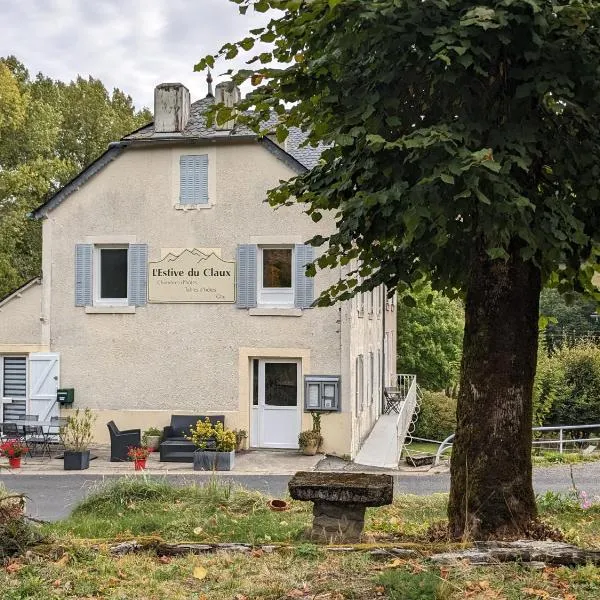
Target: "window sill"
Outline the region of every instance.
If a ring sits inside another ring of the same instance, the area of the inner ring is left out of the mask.
[[[85,306],[85,314],[134,314],[136,311],[136,306]]]
[[[190,211],[205,209],[209,209],[214,206],[210,203],[186,204],[179,204],[175,203],[174,206],[175,210]]]
[[[302,316],[302,309],[298,308],[252,308],[248,311],[251,316],[273,316],[294,317],[298,317]]]

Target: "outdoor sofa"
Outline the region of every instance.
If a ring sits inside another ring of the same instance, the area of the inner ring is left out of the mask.
[[[172,415],[170,425],[165,427],[163,431],[162,442],[160,445],[160,462],[193,462],[195,448],[194,444],[185,437],[190,435],[190,428],[194,426],[198,420],[204,421],[207,417],[202,415]],[[225,419],[223,415],[210,415],[208,418],[213,426],[219,421],[225,426]],[[214,440],[209,442],[207,448],[214,447]]]

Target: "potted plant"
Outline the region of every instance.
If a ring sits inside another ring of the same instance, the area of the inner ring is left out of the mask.
[[[306,455],[315,455],[323,442],[323,438],[321,434],[321,414],[317,412],[311,411],[311,415],[313,423],[312,429],[303,431],[299,434],[298,441],[301,452]]]
[[[158,450],[162,434],[161,430],[155,427],[150,427],[144,431],[142,438],[142,444],[152,451]]]
[[[68,418],[66,424],[61,429],[61,435],[64,445],[64,470],[83,470],[89,468],[90,455],[89,446],[93,438],[92,427],[96,419],[90,409],[86,408],[82,413],[79,408]]]
[[[230,470],[234,467],[234,462],[236,443],[236,436],[233,430],[228,430],[224,428],[222,423],[218,420],[214,427],[207,417],[204,421],[200,420],[194,426],[190,428],[190,435],[185,437],[193,442],[197,449],[194,453],[194,470],[212,470],[223,471]]]
[[[146,467],[146,461],[149,455],[152,450],[146,446],[132,446],[128,448],[128,458],[134,462],[134,469],[137,471],[144,470]]]
[[[321,443],[322,439],[319,433],[312,430],[305,430],[300,433],[298,437],[298,442],[301,452],[306,455],[315,455]]]
[[[4,456],[8,458],[10,468],[15,469],[20,468],[22,455],[28,451],[28,447],[18,440],[8,440],[0,444],[0,456]]]
[[[236,452],[239,452],[245,449],[245,442],[247,438],[247,431],[242,429],[238,430],[234,430],[236,438]]]

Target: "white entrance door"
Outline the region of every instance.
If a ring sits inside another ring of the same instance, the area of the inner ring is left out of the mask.
[[[293,359],[252,359],[252,376],[253,382],[251,446],[267,448],[298,448],[298,436],[301,424],[301,364],[299,360]]]
[[[57,402],[57,391],[59,384],[59,353],[31,353],[29,356],[29,408],[28,413],[38,415],[40,421],[47,421],[53,416],[59,416],[59,406]]]

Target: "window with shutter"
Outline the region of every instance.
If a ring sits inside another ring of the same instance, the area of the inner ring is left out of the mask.
[[[27,391],[27,364],[25,356],[3,356],[2,359],[2,398],[22,398],[26,397]]]
[[[180,205],[188,206],[195,205],[209,205],[208,182],[208,154],[201,155],[182,155],[180,158],[180,196],[179,201]]]
[[[148,249],[147,244],[104,244],[100,245],[86,244],[77,244],[75,252],[75,306],[104,307],[102,311],[109,307],[144,306],[147,302],[147,281]],[[96,312],[91,309],[85,312]]]

